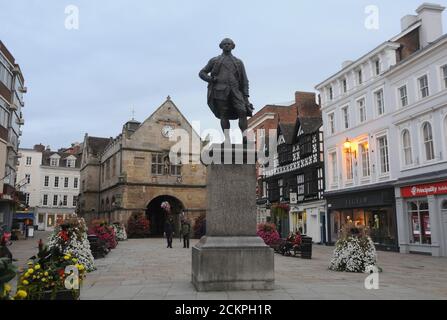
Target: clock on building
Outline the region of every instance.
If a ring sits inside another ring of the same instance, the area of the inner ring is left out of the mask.
[[[170,138],[173,134],[174,128],[172,126],[168,125],[167,125],[162,128],[162,135],[167,138]]]

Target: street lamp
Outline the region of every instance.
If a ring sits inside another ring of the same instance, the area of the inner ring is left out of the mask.
[[[353,150],[353,145],[349,138],[347,138],[343,145],[344,147],[344,149],[345,153],[350,154],[354,154],[355,159],[356,157],[356,150]]]

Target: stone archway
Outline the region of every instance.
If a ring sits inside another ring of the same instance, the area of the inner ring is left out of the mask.
[[[173,196],[163,195],[155,198],[151,200],[147,206],[146,215],[150,222],[151,236],[154,237],[162,237],[164,232],[164,226],[166,219],[167,215],[165,211],[161,208],[161,204],[166,201],[170,203],[171,209],[171,214],[173,215],[175,224],[176,236],[180,226],[180,215],[185,208],[182,202],[178,199]]]

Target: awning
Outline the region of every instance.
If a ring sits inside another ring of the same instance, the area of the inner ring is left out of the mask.
[[[34,213],[32,212],[28,212],[24,213],[20,212],[16,212],[13,217],[14,219],[18,219],[22,220],[29,219],[34,220]]]

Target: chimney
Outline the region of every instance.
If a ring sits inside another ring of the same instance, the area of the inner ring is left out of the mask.
[[[401,20],[401,29],[402,33],[404,31],[412,25],[418,21],[418,16],[414,15],[405,15]]]
[[[41,144],[37,144],[39,145],[34,145],[33,149],[38,152],[42,152],[45,151],[45,146]]]
[[[298,113],[298,116],[310,117],[317,116],[319,115],[320,109],[317,103],[316,98],[316,94],[312,92],[296,92],[295,95],[296,104]]]
[[[442,13],[446,7],[436,4],[428,3],[424,3],[416,10],[419,19],[422,23],[420,30],[420,42],[422,47],[425,47],[439,38],[443,35],[443,30]]]

